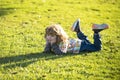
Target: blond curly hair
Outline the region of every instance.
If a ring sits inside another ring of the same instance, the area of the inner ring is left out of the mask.
[[[45,30],[45,39],[47,35],[53,35],[51,36],[56,35],[57,36],[56,41],[57,45],[58,44],[61,42],[63,42],[63,43],[67,41],[68,40],[68,36],[61,26],[58,24],[56,24],[48,26]]]

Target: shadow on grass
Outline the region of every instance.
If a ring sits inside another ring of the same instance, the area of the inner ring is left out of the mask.
[[[12,13],[17,9],[14,8],[0,8],[0,16],[1,16],[7,15]]]
[[[69,54],[59,55],[55,55],[51,53],[50,54],[40,53],[30,53],[28,54],[15,56],[5,57],[0,58],[0,65],[3,65],[3,68],[8,68],[23,67],[27,67],[28,65],[33,63],[37,61],[44,60],[53,60],[64,57],[75,56],[75,54],[73,54],[67,53]],[[87,53],[79,53],[81,54],[76,54],[77,55],[87,55]]]

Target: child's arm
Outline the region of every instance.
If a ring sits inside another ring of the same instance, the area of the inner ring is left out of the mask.
[[[64,54],[60,49],[58,45],[56,44],[52,44],[52,49],[54,53],[58,55],[63,54]]]
[[[46,45],[43,52],[46,53],[50,53],[51,51],[51,44],[47,42],[46,41]]]

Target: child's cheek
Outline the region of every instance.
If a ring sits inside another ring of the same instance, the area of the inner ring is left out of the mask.
[[[50,40],[50,37],[48,36],[45,38],[48,40]]]
[[[47,37],[46,40],[47,42],[51,42],[50,41]]]
[[[50,42],[50,37],[48,35],[46,38],[46,41]]]

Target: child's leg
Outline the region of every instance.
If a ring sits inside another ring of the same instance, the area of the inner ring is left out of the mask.
[[[96,50],[101,50],[102,45],[101,38],[99,33],[94,33],[94,44],[93,44],[96,48]]]
[[[73,31],[77,33],[78,38],[82,40],[80,51],[96,51],[101,50],[101,42],[99,32],[105,29],[109,28],[110,27],[106,24],[97,25],[99,24],[93,24],[92,29],[94,32],[94,44],[91,44],[89,40],[88,41],[87,36],[84,35],[81,30],[80,27],[79,22],[80,24],[80,20],[78,19],[79,20],[75,21],[72,27],[72,31]]]
[[[81,45],[80,51],[97,51],[101,50],[101,44],[100,35],[98,34],[94,34],[94,44],[89,43],[88,45],[84,39],[83,42],[82,41]]]
[[[79,39],[84,40],[87,44],[91,44],[89,40],[88,41],[87,36],[84,35],[81,30],[80,25],[80,19],[77,19],[73,24],[71,28],[72,31],[76,32]]]
[[[77,37],[82,40],[84,40],[87,44],[91,44],[86,35],[84,35],[81,31],[77,33]]]
[[[99,33],[100,32],[105,29],[108,29],[110,27],[106,24],[97,25],[99,24],[93,24],[92,28],[94,32],[94,44],[86,44],[86,43],[83,39],[83,43],[82,41],[80,51],[96,51],[101,50],[101,45],[102,45]],[[80,37],[79,36],[79,38],[80,38]]]

